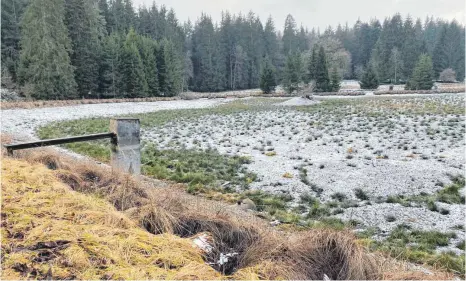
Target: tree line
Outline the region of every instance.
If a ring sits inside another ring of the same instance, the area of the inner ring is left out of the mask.
[[[383,23],[375,19],[368,22],[357,21],[352,27],[339,25],[335,28],[329,27],[323,31],[298,26],[292,15],[287,16],[283,30],[277,30],[271,16],[264,23],[252,12],[245,15],[223,12],[220,22],[214,22],[209,15],[202,14],[194,24],[190,21],[182,23],[177,19],[174,10],[154,4],[135,9],[131,0],[3,0],[2,5],[2,82],[4,86],[20,88],[26,94],[39,99],[65,99],[85,97],[137,97],[172,96],[184,91],[219,91],[260,88],[269,93],[280,83],[289,92],[299,90],[300,85],[313,83],[314,91],[337,91],[341,79],[363,79],[386,83],[405,83],[421,73],[416,67],[422,59],[424,65],[432,64],[432,79],[439,79],[440,74],[449,68],[449,78],[464,81],[465,28],[454,20],[450,22],[430,17],[423,21],[409,17],[403,18],[399,14],[386,18]]]

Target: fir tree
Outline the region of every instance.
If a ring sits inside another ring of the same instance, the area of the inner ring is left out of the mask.
[[[433,67],[431,57],[426,54],[421,55],[417,64],[410,79],[406,85],[406,90],[431,90],[434,83],[433,80]]]
[[[76,97],[76,83],[74,79],[74,69],[70,62],[69,52],[71,52],[71,45],[66,26],[64,23],[64,10],[63,1],[59,0],[33,0],[30,4],[24,14],[21,25],[22,31],[20,61],[20,66],[19,70],[21,83],[27,86],[32,96],[38,99],[71,99]]]
[[[316,74],[315,78],[316,82],[316,92],[326,92],[331,91],[330,85],[330,81],[328,72],[326,56],[324,48],[321,46],[318,54],[316,68],[315,72]]]
[[[371,64],[369,63],[368,67],[366,69],[363,74],[361,81],[359,82],[361,89],[377,89],[379,85],[379,82],[376,74]]]
[[[260,87],[263,92],[267,94],[268,94],[275,91],[276,83],[275,77],[274,68],[270,61],[268,57],[266,57],[262,65],[260,80]]]

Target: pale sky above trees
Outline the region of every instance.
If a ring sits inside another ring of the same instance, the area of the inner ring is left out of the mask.
[[[347,22],[351,27],[359,17],[363,22],[375,17],[381,20],[398,12],[404,17],[410,15],[415,18],[419,17],[423,20],[428,16],[439,17],[448,20],[456,19],[459,23],[465,24],[465,0],[285,0],[166,0],[155,0],[158,6],[163,4],[170,8],[174,8],[178,19],[183,22],[189,18],[194,23],[203,11],[211,16],[214,21],[221,21],[221,10],[228,10],[232,13],[240,13],[246,14],[251,10],[260,16],[263,23],[270,14],[273,18],[278,29],[282,29],[287,14],[292,14],[298,25],[302,24],[310,28],[319,27],[322,31],[329,25],[335,26],[339,23],[343,24]],[[154,0],[133,0],[136,7],[143,4],[150,6]]]

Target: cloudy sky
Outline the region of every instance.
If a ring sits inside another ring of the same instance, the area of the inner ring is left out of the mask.
[[[246,13],[251,10],[258,14],[263,23],[270,14],[275,21],[276,27],[282,29],[287,14],[292,14],[298,25],[310,27],[319,27],[322,31],[329,25],[335,26],[339,23],[348,22],[351,26],[359,17],[363,22],[375,17],[381,19],[399,12],[404,16],[409,14],[413,17],[420,17],[424,20],[426,16],[431,15],[450,20],[454,18],[461,23],[465,23],[465,0],[459,0],[285,0],[192,0],[155,0],[158,6],[164,3],[168,8],[173,7],[179,20],[183,22],[189,18],[195,22],[202,12],[209,14],[216,21],[221,20],[221,10],[228,10],[233,13]],[[154,0],[133,0],[135,6],[145,5],[149,6]]]

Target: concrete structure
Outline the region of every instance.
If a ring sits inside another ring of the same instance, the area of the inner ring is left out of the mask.
[[[140,137],[140,120],[135,118],[118,118],[110,120],[110,131],[116,135],[112,141],[112,147],[111,164],[112,168],[120,171],[130,173],[135,175],[139,175],[141,171]]]

